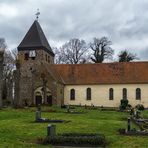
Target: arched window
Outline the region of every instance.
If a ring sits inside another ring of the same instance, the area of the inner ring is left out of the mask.
[[[125,88],[123,88],[123,99],[127,99],[127,89]]]
[[[28,60],[29,58],[29,53],[25,53],[24,56],[24,60]]]
[[[48,56],[48,61],[50,64],[50,56]]]
[[[141,100],[141,90],[142,89],[138,88],[136,90],[136,100]]]
[[[46,60],[48,63],[48,55],[46,53],[45,58],[46,56]]]
[[[86,98],[87,100],[91,100],[91,88],[87,88],[86,93]]]
[[[75,100],[75,89],[71,89],[70,92],[70,100]]]
[[[110,88],[109,91],[109,100],[113,100],[114,98],[114,92],[113,88]]]

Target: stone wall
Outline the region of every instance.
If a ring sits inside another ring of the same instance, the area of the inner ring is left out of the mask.
[[[58,106],[63,105],[64,105],[64,85],[60,83],[58,83],[57,86],[57,104]]]
[[[13,101],[14,107],[16,107],[21,106],[20,97],[20,64],[18,60],[16,63],[16,71],[15,69],[13,76],[14,74],[14,103]]]

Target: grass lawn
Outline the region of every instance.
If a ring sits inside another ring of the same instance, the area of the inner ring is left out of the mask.
[[[64,109],[56,108],[57,112],[53,112],[51,113],[47,112],[43,112],[41,116],[51,119],[63,119],[72,121],[67,123],[57,123],[56,125],[57,133],[76,132],[81,133],[79,132],[86,133],[100,133],[104,134],[106,138],[108,143],[107,147],[118,148],[125,148],[123,147],[130,148],[148,148],[148,137],[124,136],[119,135],[117,131],[120,128],[125,128],[127,125],[126,119],[128,115],[128,113],[117,112],[113,111],[108,111],[92,110],[80,109],[88,112],[81,114],[72,114],[64,113]],[[21,109],[14,109],[8,108],[0,110],[0,148],[32,148],[30,147],[40,148],[51,147],[49,146],[39,145],[35,143],[35,140],[40,137],[45,137],[48,131],[46,131],[48,123],[34,123],[35,117],[35,108]],[[148,117],[148,111],[144,111],[143,115]],[[51,107],[44,107],[46,110]]]

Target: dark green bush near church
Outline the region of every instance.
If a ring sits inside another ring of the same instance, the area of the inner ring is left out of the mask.
[[[144,110],[144,106],[141,104],[139,104],[134,107],[137,108],[139,110],[143,111]]]
[[[119,106],[120,110],[125,110],[128,105],[128,100],[126,99],[121,99],[120,104],[120,108]]]
[[[80,146],[105,146],[106,144],[105,136],[100,134],[92,134],[76,133],[68,133],[64,134],[59,134],[53,137],[50,137],[46,138],[46,144],[49,143],[49,144],[58,145],[77,146],[75,145]]]

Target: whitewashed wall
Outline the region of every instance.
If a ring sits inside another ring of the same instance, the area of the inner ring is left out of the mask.
[[[79,105],[79,104],[84,105],[90,105],[92,104],[96,106],[103,106],[101,105],[108,107],[118,107],[122,98],[122,92],[123,88],[126,88],[127,90],[127,97],[129,101],[129,105],[130,103],[133,107],[134,106],[140,103],[141,104],[142,104],[146,107],[148,107],[148,84],[115,84],[113,85],[66,85],[64,89],[64,104]],[[88,87],[91,88],[91,92],[92,96],[90,97],[93,99],[89,100],[86,100],[86,90]],[[141,100],[136,100],[136,88],[140,88],[141,90]],[[112,88],[114,89],[114,100],[109,100],[109,89]],[[75,100],[70,100],[70,91],[71,89],[75,89]]]

